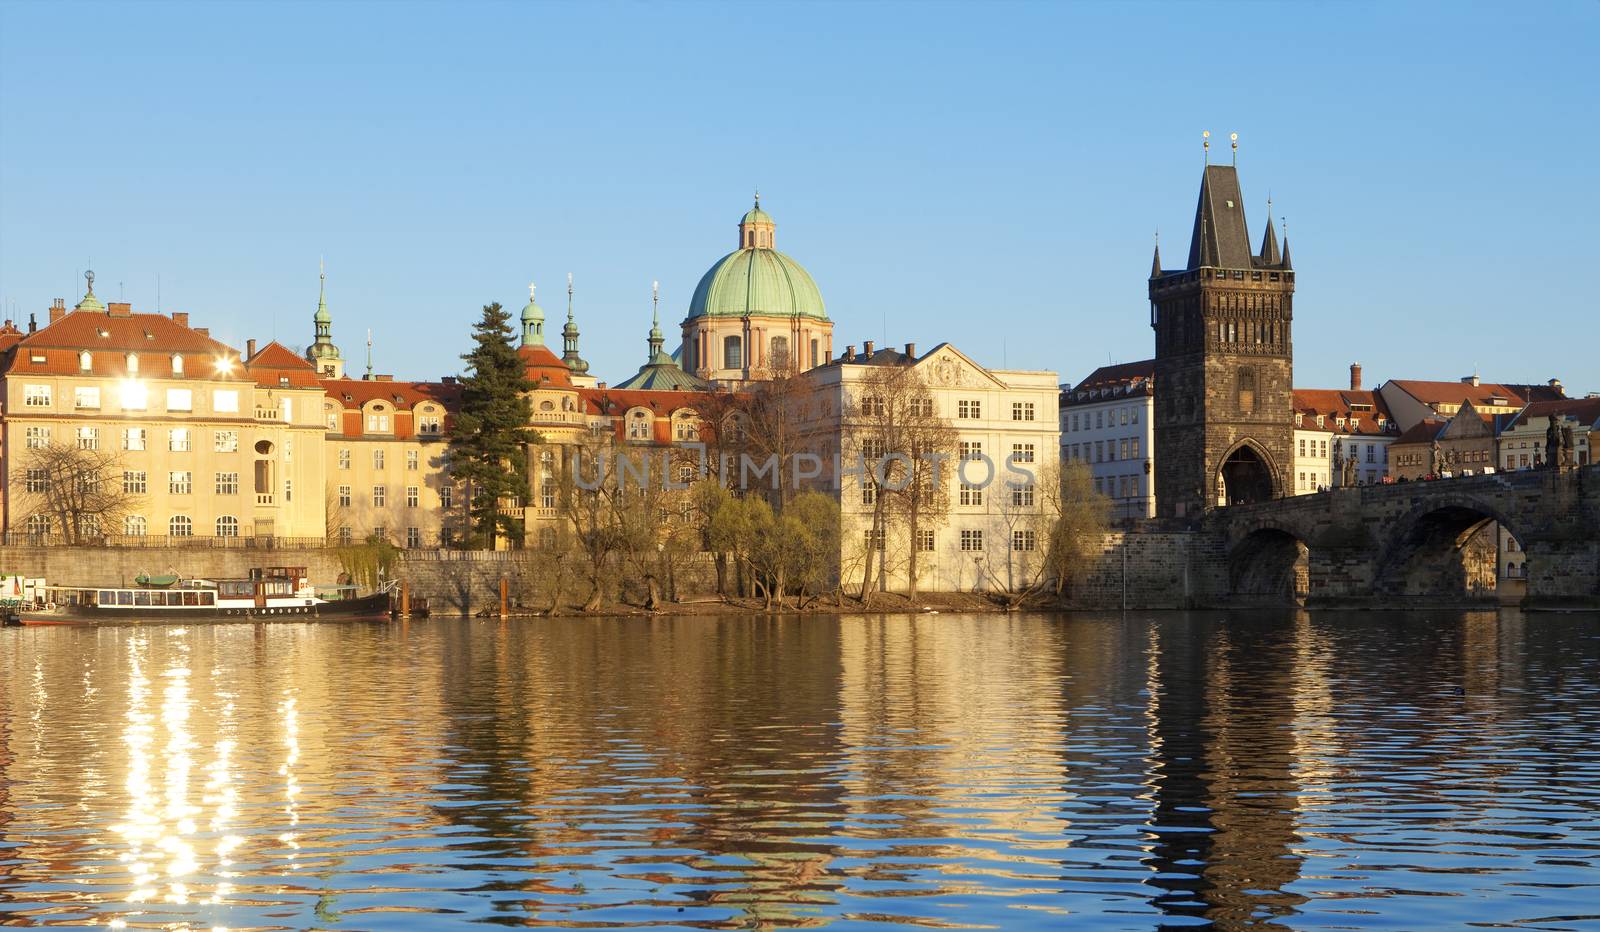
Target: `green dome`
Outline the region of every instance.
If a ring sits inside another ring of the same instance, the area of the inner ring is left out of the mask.
[[[772,218],[758,206],[755,206],[742,217],[740,223],[745,224],[761,223],[772,224],[773,222]]]
[[[744,248],[723,257],[701,279],[691,301],[688,318],[705,316],[740,317],[747,315],[763,315],[784,317],[796,315],[827,320],[825,305],[816,284],[803,267],[786,255],[770,248]]]

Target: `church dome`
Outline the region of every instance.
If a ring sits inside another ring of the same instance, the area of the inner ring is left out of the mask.
[[[827,320],[825,306],[819,290],[809,274],[797,261],[773,248],[775,223],[757,204],[740,219],[740,248],[722,258],[706,272],[696,288],[689,307],[688,318],[708,317],[739,317],[750,315],[785,317],[798,316]]]

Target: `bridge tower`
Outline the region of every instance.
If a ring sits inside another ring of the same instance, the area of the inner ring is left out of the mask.
[[[1155,332],[1155,375],[1154,474],[1158,516],[1193,516],[1214,505],[1261,501],[1289,494],[1292,457],[1292,301],[1295,279],[1286,235],[1280,251],[1270,212],[1258,254],[1252,253],[1240,183],[1234,166],[1207,165],[1203,174],[1187,264],[1182,269],[1162,270],[1158,244],[1149,281],[1150,323]]]

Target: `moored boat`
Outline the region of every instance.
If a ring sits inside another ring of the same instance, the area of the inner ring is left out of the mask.
[[[20,596],[11,610],[22,625],[73,625],[119,623],[179,623],[235,620],[261,621],[350,620],[387,618],[391,609],[388,588],[362,596],[352,585],[313,586],[304,567],[272,567],[252,570],[248,579],[208,579],[141,575],[133,587],[54,585],[42,579],[25,579]]]

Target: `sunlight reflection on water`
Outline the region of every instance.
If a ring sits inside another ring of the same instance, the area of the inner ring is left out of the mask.
[[[1565,929],[1600,915],[1600,619],[1587,615],[1174,614],[835,619],[646,619],[5,630],[0,640],[0,924],[266,928],[434,927],[453,922],[592,927],[782,928],[889,923],[943,927],[1262,925],[1286,928],[1531,923]]]

